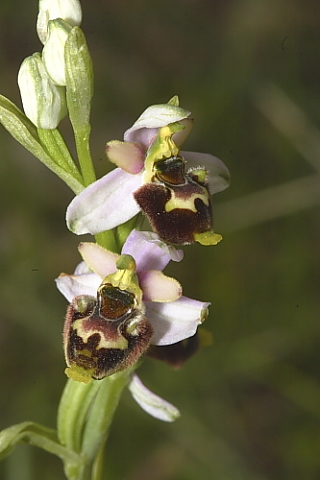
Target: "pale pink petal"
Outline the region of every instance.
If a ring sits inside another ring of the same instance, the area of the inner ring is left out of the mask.
[[[127,221],[138,213],[140,209],[133,196],[133,192],[139,188],[142,184],[142,173],[135,175],[131,175],[119,168],[117,168],[89,186],[73,199],[67,210],[66,217],[68,228],[74,233],[79,234],[90,233],[94,235],[103,231],[111,229]]]
[[[138,274],[148,270],[159,270],[161,271],[166,267],[170,260],[177,261],[181,261],[183,257],[183,250],[177,250],[173,247],[165,244],[161,241],[156,233],[133,230],[128,237],[122,251],[124,253],[132,255],[135,259],[137,266],[137,270]]]
[[[139,276],[139,280],[143,293],[143,297],[145,301],[160,302],[172,302],[176,300],[181,297],[182,293],[182,288],[180,284],[176,279],[169,277],[165,275],[161,272],[157,270],[149,270]]]
[[[83,242],[79,246],[79,251],[83,259],[90,268],[93,271],[99,275],[102,279],[108,275],[113,273],[117,271],[116,262],[120,255],[109,251],[105,249],[101,246],[95,243]]]
[[[219,159],[210,154],[199,153],[195,152],[180,152],[187,162],[187,167],[204,167],[208,172],[209,189],[211,194],[215,194],[224,190],[229,187],[230,181],[230,173],[228,169],[224,163]]]
[[[131,128],[126,131],[124,135],[124,140],[136,142],[142,144],[147,149],[150,145],[150,144],[157,134],[159,128],[169,125],[171,123],[177,122],[190,116],[190,112],[174,105],[166,104],[159,105],[154,105],[147,108],[141,115]]]
[[[154,335],[152,339],[152,344],[157,345],[167,345],[179,342],[195,334],[197,328],[206,318],[208,314],[208,306],[211,304],[207,302],[201,302],[183,296],[176,301],[167,303],[156,303],[146,302],[146,315],[154,329]]]
[[[101,283],[101,279],[100,276],[94,273],[88,273],[90,274],[77,275],[73,275],[61,274],[56,280],[56,284],[59,291],[64,295],[66,299],[70,302],[77,296],[82,295],[90,295],[96,297],[98,287]]]
[[[152,416],[162,421],[171,422],[177,419],[181,415],[178,409],[170,403],[160,397],[152,392],[146,387],[143,384],[139,378],[136,374],[134,374],[128,388],[136,402],[139,404],[142,409]]]
[[[145,156],[145,152],[142,147],[142,146],[134,142],[123,142],[116,140],[107,143],[106,149],[106,153],[109,160],[125,171],[131,174],[138,174],[142,170],[144,166]]]

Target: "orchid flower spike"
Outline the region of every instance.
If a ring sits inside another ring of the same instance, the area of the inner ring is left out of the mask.
[[[182,296],[182,287],[178,281],[165,275],[161,272],[171,259],[181,261],[183,253],[164,244],[155,233],[133,230],[123,247],[121,256],[106,250],[97,244],[91,243],[80,243],[79,250],[84,260],[77,268],[73,275],[62,274],[56,281],[58,288],[71,304],[67,313],[64,334],[65,355],[68,367],[66,374],[78,381],[89,382],[92,378],[100,379],[126,368],[135,363],[147,349],[149,344],[163,346],[174,344],[194,335],[198,327],[207,317],[209,303],[195,300]]]
[[[193,121],[189,112],[181,108],[177,97],[173,97],[167,104],[148,107],[129,130],[124,133],[124,142],[112,141],[107,144],[107,155],[110,161],[116,164],[117,168],[82,191],[69,205],[66,216],[68,228],[76,234],[90,233],[95,234],[111,229],[127,221],[141,211],[146,215],[152,226],[162,240],[168,243],[179,245],[191,244],[197,241],[205,246],[218,243],[222,237],[213,231],[213,225],[210,195],[223,190],[229,186],[229,171],[222,161],[211,155],[192,152],[180,152],[180,147],[193,127]]]

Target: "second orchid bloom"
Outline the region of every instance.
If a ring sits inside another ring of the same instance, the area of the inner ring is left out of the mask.
[[[198,242],[204,245],[214,245],[222,239],[221,235],[214,233],[210,196],[229,187],[229,171],[222,161],[211,155],[192,152],[180,152],[180,147],[192,128],[193,122],[189,112],[179,107],[178,97],[174,97],[167,104],[148,107],[130,129],[125,132],[124,141],[112,141],[107,144],[107,155],[110,161],[119,167],[89,186],[72,201],[67,210],[67,225],[74,233],[81,234],[88,233],[95,234],[117,227],[142,211],[148,219],[152,227],[163,241],[177,245],[186,245]]]
[[[62,274],[57,280],[58,288],[70,302],[64,332],[64,340],[65,354],[68,367],[66,371],[67,375],[75,380],[87,383],[93,378],[100,379],[127,368],[136,363],[150,345],[165,346],[177,343],[194,335],[198,327],[207,317],[209,303],[195,300],[182,296],[182,288],[178,281],[164,275],[162,271],[171,259],[178,261],[182,259],[182,252],[169,247],[160,241],[157,234],[133,230],[126,242],[120,255],[108,251],[94,243],[81,243],[79,249],[84,260],[77,268],[73,275]]]

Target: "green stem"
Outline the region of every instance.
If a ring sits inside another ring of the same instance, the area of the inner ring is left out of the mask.
[[[65,462],[65,469],[69,479],[86,480],[100,480],[102,471],[102,450],[115,412],[123,390],[130,380],[130,369],[113,375],[100,381],[96,380],[86,384],[69,379],[62,396],[58,413],[58,437],[61,444],[76,453],[80,453],[81,463],[77,466],[72,462]]]
[[[123,246],[132,230],[139,227],[143,220],[142,214],[140,212],[139,214],[135,216],[126,222],[120,225],[116,228],[116,233],[115,233],[117,245],[118,245],[118,250],[121,251]]]
[[[96,176],[91,154],[90,149],[89,141],[91,129],[90,125],[85,125],[80,129],[75,132],[75,139],[78,156],[82,174],[84,181],[85,186],[88,186],[96,180]]]
[[[89,463],[94,460],[100,448],[103,444],[107,437],[110,426],[124,388],[129,383],[130,377],[130,370],[126,370],[112,375],[100,381],[101,385],[94,401],[88,414],[84,429],[82,439],[83,437],[81,453]]]
[[[112,230],[108,230],[110,231],[105,231],[95,235],[96,243],[98,244],[106,249],[115,253],[119,253],[118,245],[117,244],[114,233]]]
[[[75,452],[80,452],[81,448],[81,441],[84,423],[91,404],[99,388],[99,382],[94,381],[88,384],[86,384],[69,379],[65,387],[60,403],[58,413],[58,426],[57,424],[58,437],[61,443]]]
[[[107,440],[107,436],[104,441],[101,445],[98,453],[94,461],[92,468],[92,473],[91,480],[101,480],[103,471],[104,455],[105,445]]]

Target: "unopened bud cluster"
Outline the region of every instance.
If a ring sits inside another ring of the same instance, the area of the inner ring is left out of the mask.
[[[37,31],[39,38],[44,45],[42,54],[36,53],[24,60],[19,70],[18,81],[24,110],[26,115],[39,129],[55,129],[67,113],[65,94],[66,79],[64,50],[66,41],[70,32],[74,26],[79,26],[82,18],[81,6],[78,0],[39,0],[39,13],[37,23]]]

